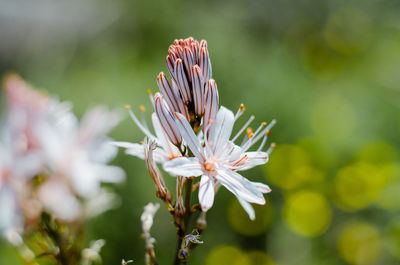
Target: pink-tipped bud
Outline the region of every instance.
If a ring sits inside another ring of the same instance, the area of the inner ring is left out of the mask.
[[[205,90],[204,86],[205,86],[201,72],[201,70],[199,66],[198,65],[194,65],[191,70],[192,78],[193,95],[194,99],[195,113],[199,116],[203,116],[205,107],[204,104]]]
[[[175,63],[175,72],[176,82],[179,89],[182,95],[183,101],[186,103],[190,102],[191,100],[190,85],[189,87],[188,79],[185,73],[183,64],[182,59],[177,59]]]
[[[203,132],[205,136],[207,134],[206,130],[208,129],[208,125],[214,120],[215,120],[218,110],[219,100],[218,91],[216,83],[214,79],[210,79],[207,83],[206,87],[205,96],[205,104],[203,123]]]
[[[186,71],[188,73],[189,81],[192,81],[191,69],[192,67],[195,63],[193,54],[191,50],[187,47],[185,47],[184,50],[184,56],[183,60],[185,65]]]
[[[180,111],[177,99],[170,83],[163,72],[162,72],[158,75],[157,80],[158,86],[160,90],[165,97],[165,99],[169,106],[171,110],[175,112],[179,112]],[[180,100],[179,93],[178,95],[178,96]]]
[[[182,142],[182,139],[180,134],[177,128],[173,115],[168,107],[168,106],[162,95],[160,93],[156,93],[154,97],[155,103],[155,112],[165,133],[173,144],[178,145]]]
[[[198,41],[195,40],[195,41],[191,43],[191,50],[192,50],[195,62],[198,62],[199,58],[199,45]]]
[[[175,63],[176,59],[175,61],[169,54],[166,58],[166,62],[168,70],[170,74],[173,79],[176,79],[175,74]]]
[[[200,45],[199,64],[199,65],[202,71],[203,77],[204,80],[208,81],[212,76],[212,71],[211,64],[207,48],[205,47],[201,47]]]

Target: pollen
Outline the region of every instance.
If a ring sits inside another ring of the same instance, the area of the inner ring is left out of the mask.
[[[215,163],[209,162],[205,162],[204,165],[204,169],[207,171],[215,171],[216,165],[215,167]]]
[[[252,138],[254,135],[252,128],[249,127],[249,129],[248,127],[246,131],[248,138]]]
[[[241,103],[239,107],[239,108],[243,113],[246,109],[243,103]]]
[[[153,92],[149,89],[148,88],[147,92],[150,96],[152,93]]]
[[[146,112],[146,110],[145,106],[141,105],[139,107],[142,112]]]
[[[263,126],[266,126],[267,124],[267,122],[261,122],[262,127]]]
[[[269,128],[267,131],[266,129],[265,135],[268,136],[270,132]]]
[[[271,147],[275,148],[276,147],[276,143],[271,143]]]
[[[123,107],[126,109],[131,109],[131,106],[128,104],[127,104]]]

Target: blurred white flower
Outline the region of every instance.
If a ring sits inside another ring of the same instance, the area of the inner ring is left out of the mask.
[[[120,114],[101,107],[93,108],[86,113],[80,123],[72,112],[70,102],[61,102],[33,89],[14,73],[6,76],[4,84],[7,98],[8,107],[3,125],[0,132],[0,233],[13,229],[22,227],[24,221],[36,218],[43,208],[64,221],[71,221],[77,218],[84,218],[102,211],[98,207],[110,207],[107,203],[100,185],[105,182],[121,182],[124,178],[124,171],[118,167],[107,165],[110,160],[114,158],[118,149],[110,144],[111,139],[106,136],[112,128],[116,126],[120,120]],[[105,204],[94,207],[92,203],[86,203],[95,199]],[[33,185],[33,179],[37,176],[39,182]]]
[[[89,265],[95,263],[101,263],[102,260],[100,254],[101,249],[105,244],[105,240],[101,239],[93,241],[90,243],[90,247],[88,248],[83,249],[82,254],[82,258],[83,260],[81,264],[84,265]]]
[[[153,203],[149,203],[144,207],[144,211],[141,216],[142,228],[143,232],[145,233],[149,233],[151,228],[152,227],[155,213],[157,212],[160,206],[158,203],[154,204]]]

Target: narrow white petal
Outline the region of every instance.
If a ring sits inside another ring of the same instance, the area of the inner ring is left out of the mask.
[[[239,171],[242,170],[246,170],[252,168],[256,166],[265,164],[268,162],[269,158],[269,157],[268,153],[264,152],[248,152],[244,153],[246,155],[246,159],[243,160],[243,163],[236,165],[233,163],[235,170]]]
[[[200,184],[198,197],[201,208],[203,212],[208,211],[212,206],[214,201],[215,193],[214,183],[213,179],[205,175],[204,174],[201,178]]]
[[[254,209],[251,204],[246,201],[239,198],[238,199],[239,203],[240,203],[244,210],[248,213],[249,217],[251,220],[255,220],[255,213]]]
[[[271,192],[271,188],[267,185],[259,182],[252,182],[258,189],[259,191],[263,193],[267,193]]]
[[[211,127],[209,136],[208,140],[210,145],[212,144],[211,148],[214,152],[214,154],[218,154],[225,150],[230,138],[233,127],[234,121],[234,115],[231,111],[226,108],[222,106],[218,112],[217,116],[214,123]]]
[[[264,204],[265,200],[262,194],[258,188],[251,182],[239,174],[235,172],[228,170],[218,170],[218,174],[216,177],[221,183],[224,186],[230,191],[235,194],[235,196],[239,198],[247,201],[251,203]]]
[[[204,154],[203,147],[202,147],[200,142],[190,125],[186,119],[182,114],[176,113],[175,112],[176,119],[176,123],[181,134],[183,139],[184,139],[187,144],[192,152],[198,159],[202,159],[203,160],[205,159]]]
[[[165,171],[166,171],[172,175],[177,176],[190,177],[195,176],[199,176],[203,174],[202,166],[199,162],[197,158],[191,157],[178,157],[163,163],[163,167]]]

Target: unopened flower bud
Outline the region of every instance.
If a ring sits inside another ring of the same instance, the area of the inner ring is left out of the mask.
[[[203,124],[203,133],[206,134],[210,123],[214,121],[217,114],[218,110],[219,99],[217,86],[214,79],[210,79],[207,84],[205,94],[205,104]]]
[[[198,65],[194,65],[191,70],[192,80],[193,94],[194,100],[195,112],[198,116],[202,116],[204,113],[204,99],[205,95],[204,80],[202,76],[200,67]]]
[[[182,95],[183,101],[186,103],[190,102],[191,100],[190,86],[189,85],[188,79],[184,70],[182,59],[177,59],[174,66],[175,68],[175,72],[176,82],[179,89]]]
[[[156,93],[155,96],[155,112],[165,133],[166,133],[168,137],[173,144],[178,145],[182,142],[182,139],[180,134],[175,123],[175,120],[168,106],[163,97],[160,93]]]

